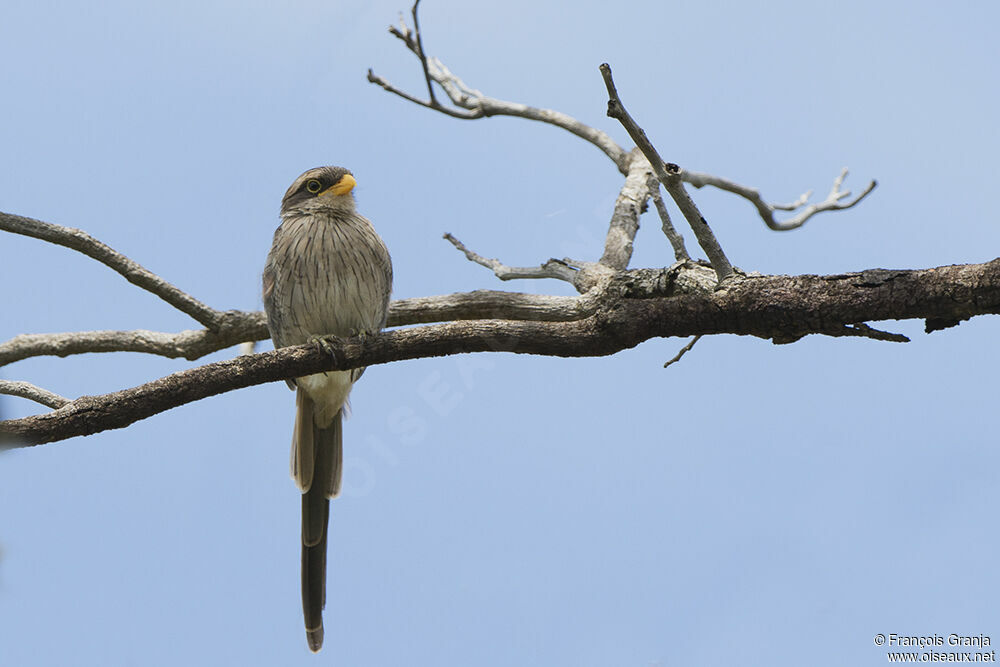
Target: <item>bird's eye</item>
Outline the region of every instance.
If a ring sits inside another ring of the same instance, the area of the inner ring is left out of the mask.
[[[322,188],[321,183],[315,179],[311,179],[306,182],[306,190],[310,193],[315,194],[319,192]]]

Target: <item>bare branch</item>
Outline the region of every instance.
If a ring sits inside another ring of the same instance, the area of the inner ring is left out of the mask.
[[[650,195],[648,181],[653,172],[651,166],[637,149],[630,154],[631,158],[626,178],[616,201],[606,237],[604,250],[600,263],[613,269],[622,270],[627,268],[633,252],[633,242],[639,227],[639,219],[646,206],[646,202]]]
[[[710,185],[745,198],[754,205],[762,219],[769,228],[776,231],[787,231],[800,227],[813,216],[824,211],[843,210],[851,208],[861,201],[876,188],[877,182],[873,179],[858,196],[847,202],[841,201],[850,196],[851,192],[839,190],[849,172],[845,167],[835,179],[830,192],[824,201],[806,206],[811,195],[811,191],[806,192],[797,200],[789,204],[775,204],[766,202],[757,189],[741,185],[732,181],[704,173],[683,171],[682,179],[697,188]],[[794,211],[806,207],[790,219],[782,221],[775,220],[775,211]]]
[[[498,115],[521,117],[562,127],[600,148],[616,165],[621,173],[626,175],[630,159],[629,154],[605,133],[582,123],[577,119],[557,111],[542,109],[490,97],[466,84],[449,70],[439,59],[425,56],[418,19],[418,0],[412,7],[414,30],[410,30],[401,19],[399,26],[390,26],[389,32],[399,38],[420,61],[429,92],[429,101],[422,100],[395,87],[385,79],[368,69],[368,80],[389,92],[418,105],[443,113],[452,117],[466,120]],[[842,199],[849,196],[850,192],[838,192],[846,173],[846,169],[835,182],[830,194],[825,201],[808,207],[787,221],[776,221],[774,211],[794,211],[807,204],[811,192],[807,192],[798,200],[790,204],[771,204],[764,201],[757,190],[708,174],[684,171],[680,177],[697,188],[711,185],[746,198],[754,204],[765,223],[773,230],[784,231],[799,227],[815,214],[825,211],[851,208],[867,196],[877,185],[873,180],[859,196],[850,202],[840,203]],[[438,102],[432,83],[438,83],[458,109],[448,107]],[[652,146],[643,133],[646,143]],[[619,99],[618,106],[624,111]]]
[[[614,83],[610,66],[605,62],[600,68],[609,96],[607,116],[618,119],[651,165],[657,177],[672,197],[689,223],[700,245],[717,273],[720,284],[733,276],[733,269],[705,219],[701,214],[683,186],[680,176],[681,169],[675,164],[666,165],[643,130],[628,113],[621,101]]]
[[[578,270],[574,268],[565,260],[550,259],[538,267],[510,267],[496,259],[486,258],[470,250],[449,232],[442,236],[451,243],[466,256],[468,260],[490,269],[502,281],[521,279],[556,279],[574,283]]]
[[[122,331],[94,331],[38,334],[22,334],[0,344],[0,366],[39,356],[66,356],[89,353],[134,352],[194,360],[237,344],[270,339],[264,312],[227,312],[229,326],[219,334],[205,330],[193,330],[171,333],[142,330]],[[487,290],[396,300],[390,304],[389,326],[399,326],[456,320],[495,318],[535,321],[566,321],[580,319],[593,313],[597,303],[597,292],[575,297],[552,296]],[[688,282],[696,290],[697,280]]]
[[[703,293],[645,298],[629,289],[635,279],[649,271],[619,273],[609,292],[620,296],[586,318],[570,322],[514,322],[506,320],[474,320],[394,330],[361,340],[331,340],[334,357],[321,353],[314,344],[230,359],[177,373],[136,388],[96,397],[82,397],[48,414],[0,422],[0,435],[9,447],[43,443],[124,426],[180,405],[235,389],[328,370],[343,370],[404,360],[483,351],[498,351],[568,357],[609,355],[654,337],[686,336],[728,333],[780,340],[808,334],[845,335],[836,329],[853,329],[869,338],[865,321],[918,318],[966,319],[975,315],[1000,312],[1000,258],[988,263],[909,271],[870,270],[833,276],[767,276],[742,278],[728,282],[724,289]]]
[[[906,343],[911,342],[907,336],[875,329],[863,323],[832,326],[822,331],[823,335],[834,337],[859,337],[888,342]],[[778,345],[790,344],[798,341],[808,334],[798,333],[775,336],[772,341]]]
[[[699,335],[694,337],[685,345],[684,345],[674,357],[664,363],[663,367],[666,368],[675,363],[679,362],[687,352],[689,352],[693,347],[703,336]]]
[[[388,92],[392,93],[418,105],[435,110],[455,118],[464,119],[475,119],[484,117],[486,115],[482,111],[470,112],[458,111],[442,105],[435,100],[428,102],[411,95],[395,87],[382,77],[378,75],[374,74],[373,70],[368,69],[368,81],[381,87]]]
[[[83,231],[16,215],[0,212],[0,230],[28,236],[60,245],[80,252],[104,264],[120,274],[130,282],[152,293],[213,331],[217,331],[225,326],[226,314],[208,307],[133,261]]]
[[[612,297],[613,290],[611,284],[616,279],[627,279],[627,292],[637,298],[664,297],[685,294],[709,294],[715,286],[715,276],[711,269],[692,262],[679,262],[666,269],[637,269],[617,274],[597,264],[585,263],[577,270],[580,275],[595,274],[589,281],[592,285],[578,296],[555,296],[488,290],[395,300],[390,304],[389,327],[461,320],[486,319],[502,319],[522,321],[572,321],[582,319],[595,313],[600,305]]]
[[[419,25],[418,8],[420,0],[415,0],[411,12],[416,40],[416,54],[420,60],[422,65],[425,80],[431,102],[435,104],[437,103],[432,80],[428,71],[427,58],[423,48],[421,33]]]
[[[21,381],[12,381],[0,380],[0,394],[10,395],[30,400],[54,409],[60,408],[72,401],[59,395],[27,382]]]
[[[119,352],[141,352],[171,358],[195,359],[249,340],[265,340],[269,338],[264,313],[240,313],[232,312],[234,325],[218,333],[205,330],[189,330],[176,333],[166,333],[143,330],[123,331],[96,331],[46,334],[22,334],[0,344],[0,366],[35,356],[67,356],[86,353]]]
[[[415,30],[410,30],[401,19],[399,27],[390,26],[389,32],[401,40],[419,59],[428,85],[429,101],[424,101],[399,89],[369,69],[367,79],[387,91],[419,105],[459,119],[474,119],[492,116],[509,116],[520,117],[561,127],[596,146],[612,160],[623,175],[627,173],[629,154],[604,132],[589,126],[566,114],[557,111],[532,107],[518,103],[505,101],[490,97],[470,87],[455,75],[437,58],[427,57],[424,51],[417,21],[417,6],[420,2],[415,2],[412,11]],[[457,109],[445,106],[436,99],[431,81],[440,85]]]
[[[888,342],[908,343],[910,339],[904,335],[875,329],[864,323],[854,323],[850,324],[837,324],[826,328],[820,333],[832,337],[859,337]],[[799,332],[787,335],[780,335],[773,338],[774,344],[788,344],[796,342],[808,334]]]
[[[651,175],[647,185],[649,191],[655,207],[661,220],[661,229],[673,248],[676,260],[682,262],[690,259],[683,238],[676,230],[672,223],[667,209],[660,193],[660,185],[658,180],[655,175]]]
[[[870,338],[874,340],[905,343],[911,341],[908,337],[904,335],[876,329],[871,327],[865,323],[860,322],[844,326],[844,335]],[[837,334],[827,334],[831,336]]]
[[[572,321],[582,319],[594,313],[600,305],[603,291],[599,289],[593,289],[580,296],[550,296],[487,290],[432,297],[422,297],[398,300],[392,303],[390,325],[396,326],[410,324],[481,319],[499,319],[523,321]]]

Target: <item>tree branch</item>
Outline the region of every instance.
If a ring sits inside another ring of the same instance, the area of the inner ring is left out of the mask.
[[[627,173],[629,155],[610,136],[566,114],[554,110],[542,109],[489,97],[467,85],[450,71],[439,59],[427,57],[424,51],[417,18],[418,0],[412,7],[414,30],[410,30],[401,19],[398,27],[390,25],[389,32],[403,42],[420,60],[429,93],[429,101],[424,101],[397,88],[382,77],[375,74],[372,69],[368,70],[368,81],[381,87],[385,90],[411,102],[456,118],[469,120],[493,116],[513,116],[550,124],[564,129],[596,146],[612,160],[623,175]],[[432,82],[441,86],[457,109],[442,105],[435,97]]]
[[[888,342],[908,343],[910,339],[904,335],[885,331],[873,328],[863,322],[851,324],[835,324],[820,333],[832,337],[859,337]],[[792,344],[807,335],[803,333],[795,333],[784,336],[776,336],[771,340],[776,344]]]
[[[420,0],[414,0],[411,12],[413,22],[416,41],[416,48],[415,52],[422,64],[424,76],[427,87],[430,100],[433,104],[437,103],[432,80],[428,69],[427,58],[423,48],[420,27],[419,28],[418,8]]]
[[[142,330],[120,331],[115,330],[35,334],[22,334],[0,344],[0,367],[25,359],[40,356],[67,356],[90,353],[134,352],[194,360],[241,343],[269,339],[265,314],[260,312],[229,311],[227,328],[217,334],[207,330],[193,330],[171,333]],[[458,320],[494,318],[533,321],[566,321],[580,319],[595,312],[599,292],[591,292],[579,297],[552,296],[478,289],[472,292],[394,300],[390,305],[388,326],[399,326]],[[688,271],[687,291],[700,289],[703,284],[703,276]]]
[[[626,178],[616,201],[606,237],[604,251],[599,263],[616,270],[623,270],[628,267],[633,251],[633,242],[639,227],[639,219],[646,206],[650,193],[648,180],[652,173],[652,169],[648,162],[638,150],[633,150],[630,154],[630,160]]]
[[[480,265],[489,269],[502,281],[521,279],[558,279],[572,284],[576,280],[577,270],[571,265],[570,260],[564,260],[550,259],[538,267],[511,267],[494,258],[486,258],[470,250],[460,241],[449,233],[445,233],[443,238],[449,241],[453,246],[464,254],[468,260]]]
[[[16,215],[0,212],[0,230],[28,236],[76,250],[106,265],[139,287],[150,292],[191,317],[213,332],[226,327],[229,314],[212,309],[172,285],[133,261],[83,231]]]
[[[484,319],[502,319],[522,321],[571,321],[585,318],[597,310],[601,297],[600,290],[592,290],[579,296],[554,296],[487,290],[430,297],[419,297],[394,301],[391,305],[389,326]]]
[[[536,267],[512,267],[492,258],[486,258],[472,251],[450,233],[443,236],[466,256],[468,260],[490,269],[501,280],[552,278],[572,283],[581,292],[585,292],[614,272],[626,269],[632,256],[634,239],[639,227],[640,216],[645,210],[651,187],[650,178],[658,190],[659,186],[646,159],[637,148],[629,154],[629,164],[626,178],[620,191],[610,220],[602,256],[597,263],[582,262],[566,258],[561,260],[553,258]]]
[[[841,333],[832,332],[826,335],[836,336],[840,335],[870,338],[876,340],[891,342],[910,342],[910,339],[904,335],[876,329],[862,322],[843,326]]]
[[[844,168],[834,180],[830,193],[824,201],[806,206],[812,191],[804,193],[796,202],[788,204],[774,204],[766,202],[757,190],[740,184],[705,173],[683,171],[682,178],[696,188],[710,185],[745,198],[754,205],[762,219],[769,228],[776,231],[787,231],[800,227],[814,215],[826,211],[849,209],[857,204],[875,189],[877,182],[873,179],[858,196],[846,202],[841,201],[850,196],[851,192],[839,190],[848,173],[848,169]],[[793,217],[784,221],[775,220],[775,211],[793,211],[805,207]]]
[[[676,260],[681,262],[690,260],[690,256],[687,251],[683,237],[678,233],[673,225],[661,195],[659,181],[655,175],[651,175],[647,185],[649,192],[661,221],[661,229],[673,248]]]
[[[569,357],[609,355],[654,337],[687,336],[725,333],[754,336],[780,341],[813,333],[824,334],[872,320],[921,318],[966,319],[975,315],[1000,313],[1000,258],[984,264],[949,266],[920,270],[873,270],[829,276],[769,276],[736,278],[715,292],[650,296],[668,290],[676,272],[643,270],[618,273],[608,291],[621,297],[600,306],[590,317],[570,322],[515,322],[503,320],[479,320],[441,324],[385,332],[362,342],[333,340],[334,360],[311,346],[292,347],[211,364],[180,372],[133,389],[95,397],[82,397],[51,413],[0,422],[0,432],[9,447],[44,443],[125,426],[177,406],[231,390],[327,370],[343,370],[410,359],[486,351],[499,351]]]
[[[233,312],[233,326],[220,333],[214,333],[208,330],[188,330],[176,333],[167,333],[143,330],[121,331],[110,330],[43,334],[22,334],[0,344],[0,366],[36,356],[55,356],[64,357],[78,354],[116,352],[139,352],[171,358],[183,358],[192,360],[246,341],[268,340],[269,336],[266,326],[266,319],[263,313]]]
[[[716,272],[720,285],[733,275],[733,268],[704,218],[684,188],[680,175],[680,168],[673,164],[665,164],[643,130],[628,113],[621,101],[614,83],[610,66],[606,62],[599,67],[609,96],[607,115],[618,120],[645,156],[659,180],[673,199],[689,223],[698,241]]]
[[[616,165],[621,173],[628,176],[630,167],[637,167],[633,153],[627,152],[605,133],[560,112],[494,99],[469,86],[437,59],[426,56],[423,45],[416,0],[411,9],[413,30],[400,18],[399,26],[390,26],[389,32],[400,40],[420,61],[430,100],[424,101],[397,88],[369,69],[368,80],[388,91],[416,104],[462,119],[474,119],[496,115],[521,117],[562,127],[600,148]],[[613,82],[610,67],[606,63],[600,67],[609,93],[608,115],[619,119],[649,163],[656,176],[680,208],[717,273],[719,283],[732,275],[732,267],[706,221],[683,186],[685,180],[698,187],[710,184],[751,200],[769,228],[780,230],[797,228],[818,212],[850,208],[867,196],[875,186],[874,180],[863,193],[850,202],[840,202],[851,193],[838,191],[847,170],[836,180],[829,196],[824,202],[808,206],[791,219],[780,223],[774,219],[774,210],[794,210],[806,205],[808,194],[792,205],[767,204],[755,190],[711,175],[682,171],[676,165],[664,164],[644,132],[624,109]],[[624,204],[620,195],[607,237],[601,264],[617,269],[627,267],[638,219],[631,223],[619,207]],[[502,280],[522,278],[554,278],[568,280],[569,274],[554,267],[524,268],[507,267],[494,260],[475,259],[463,248],[469,259],[493,268]],[[678,260],[689,258],[682,238],[675,230],[658,192],[646,185],[646,194],[641,197],[641,210],[652,193],[666,235]],[[439,102],[435,94],[434,83],[440,85],[456,108],[447,107]],[[627,183],[621,194],[634,198],[639,189]],[[582,292],[593,283],[584,279]]]
[[[666,362],[664,363],[663,368],[666,368],[680,361],[686,353],[690,351],[694,346],[702,337],[701,334],[693,337],[690,341],[681,348],[676,355]]]
[[[30,383],[21,381],[12,381],[0,380],[0,394],[9,395],[27,399],[41,404],[54,409],[60,408],[72,401],[66,398]]]

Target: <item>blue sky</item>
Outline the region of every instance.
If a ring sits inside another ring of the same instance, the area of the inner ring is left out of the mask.
[[[347,423],[345,493],[332,507],[326,647],[317,658],[305,649],[299,597],[299,496],[287,472],[294,396],[280,383],[235,392],[170,411],[123,430],[10,453],[0,463],[0,665],[344,664],[585,665],[879,664],[887,659],[874,634],[1000,634],[998,618],[996,388],[998,318],[982,317],[927,337],[919,321],[884,324],[913,338],[909,345],[811,337],[788,347],[731,335],[706,338],[677,366],[661,368],[685,341],[655,340],[610,358],[569,360],[498,354],[415,361],[369,369],[353,394],[354,415]],[[365,82],[367,67],[418,94],[424,89],[417,62],[384,30],[406,3],[259,2],[83,3],[13,1],[0,12],[0,209],[86,230],[215,308],[260,309],[259,278],[285,188],[303,169],[323,164],[348,165],[358,178],[358,208],[373,220],[394,256],[396,298],[490,288],[569,294],[560,283],[500,283],[440,239],[448,230],[481,254],[528,266],[557,255],[596,260],[621,178],[602,153],[563,131],[517,119],[453,120],[403,102]],[[844,165],[854,190],[876,177],[881,186],[850,212],[822,215],[791,234],[769,232],[746,202],[707,189],[694,194],[733,263],[747,270],[792,274],[982,262],[998,256],[1000,229],[995,216],[1000,11],[987,3],[692,3],[630,2],[628,12],[605,4],[424,2],[425,46],[473,86],[497,97],[565,111],[629,143],[606,109],[598,64],[610,62],[623,99],[668,160],[758,187],[771,200],[790,201],[809,188],[821,196]],[[198,325],[92,260],[36,240],[5,235],[0,242],[0,340],[28,332],[139,328],[178,332]],[[109,392],[192,366],[190,362],[118,354],[21,361],[0,371],[68,396]],[[673,260],[656,219],[645,216],[632,266],[665,266]],[[37,406],[9,397],[0,404],[7,416],[31,414]]]

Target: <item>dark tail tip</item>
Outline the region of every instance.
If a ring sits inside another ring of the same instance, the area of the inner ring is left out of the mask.
[[[310,651],[317,654],[322,648],[324,636],[324,631],[321,624],[317,629],[307,629],[306,632],[307,639]]]

